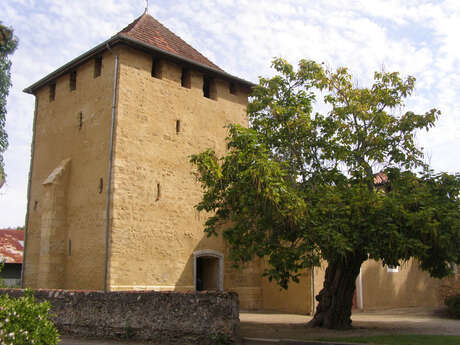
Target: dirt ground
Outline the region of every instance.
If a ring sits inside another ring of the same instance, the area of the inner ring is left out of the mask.
[[[428,334],[451,335],[460,335],[460,320],[449,319],[445,313],[445,309],[425,308],[405,308],[403,309],[391,309],[383,311],[354,312],[352,316],[353,324],[353,329],[344,331],[305,328],[305,324],[310,320],[312,316],[272,313],[274,314],[240,312],[241,332],[243,337],[273,339],[296,339],[303,340],[334,337],[339,337],[398,334]]]
[[[268,342],[253,342],[247,341],[246,344],[273,344],[276,339],[308,340],[321,338],[397,334],[423,334],[460,335],[460,321],[447,318],[444,309],[424,308],[406,308],[402,309],[392,309],[381,311],[354,312],[352,316],[353,324],[353,330],[341,331],[306,328],[305,325],[312,317],[292,314],[240,312],[241,334],[243,338],[254,338],[272,340]],[[64,337],[59,345],[144,345],[150,343],[133,341],[117,340],[84,339],[80,338]]]

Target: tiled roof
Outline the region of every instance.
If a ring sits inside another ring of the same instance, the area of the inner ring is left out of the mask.
[[[100,54],[109,47],[120,43],[130,45],[143,50],[153,51],[157,54],[166,56],[197,68],[218,77],[232,80],[249,87],[254,87],[253,83],[229,74],[216,65],[148,14],[144,13],[125,28],[109,39],[84,53],[28,87],[24,89],[24,92],[34,94],[37,90],[53,80],[65,74],[71,69],[77,68],[82,63]]]
[[[0,229],[0,261],[6,263],[23,263],[24,239],[24,231],[22,230],[4,229]]]
[[[120,30],[119,35],[123,36],[139,41],[152,47],[157,48],[176,55],[193,61],[217,70],[222,71],[222,69],[220,68],[176,35],[147,13],[145,13],[138,18],[121,31]]]
[[[383,185],[387,183],[388,183],[388,177],[384,172],[380,172],[374,175],[374,185],[378,186]]]

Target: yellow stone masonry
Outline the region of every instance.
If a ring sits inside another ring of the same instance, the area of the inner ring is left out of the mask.
[[[77,68],[76,90],[70,91],[68,73],[56,80],[55,100],[50,101],[49,84],[36,91],[37,100],[35,134],[33,145],[34,158],[31,174],[31,185],[28,215],[27,244],[25,259],[26,263],[24,281],[25,286],[34,288],[103,289],[106,189],[112,94],[114,57],[107,51],[103,56],[102,75],[94,79],[94,60],[90,60]],[[66,182],[58,179],[47,184],[43,184],[62,161],[68,159],[66,170]],[[101,194],[99,188],[101,178],[104,185]]]
[[[202,191],[192,172],[189,156],[211,147],[221,156],[226,150],[227,123],[248,124],[246,110],[249,88],[237,84],[236,92],[230,93],[230,80],[212,79],[209,99],[203,96],[203,73],[190,68],[189,88],[181,85],[182,66],[169,60],[160,60],[157,64],[160,68],[159,78],[151,76],[152,56],[148,53],[121,45],[113,49],[119,56],[118,80],[112,180],[107,273],[107,286],[104,286],[105,225],[107,174],[115,55],[106,51],[102,57],[102,75],[94,78],[95,59],[91,59],[77,67],[76,90],[70,89],[70,74],[66,74],[56,80],[55,100],[50,100],[49,85],[43,86],[37,92],[36,122],[30,199],[28,239],[26,257],[25,286],[39,288],[130,290],[183,291],[195,290],[198,266],[196,253],[209,253],[221,267],[212,274],[215,281],[219,271],[221,288],[239,292],[242,309],[263,308],[261,264],[256,260],[242,270],[232,269],[222,236],[208,238],[203,231],[207,215],[196,211],[194,205],[201,199]],[[55,171],[63,172],[56,178],[52,178]]]

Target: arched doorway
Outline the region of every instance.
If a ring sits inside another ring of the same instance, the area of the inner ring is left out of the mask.
[[[194,253],[194,286],[197,291],[212,290],[216,290],[220,291],[223,290],[223,261],[224,257],[223,254],[213,250],[202,250]]]

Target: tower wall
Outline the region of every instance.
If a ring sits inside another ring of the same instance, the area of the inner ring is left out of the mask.
[[[94,77],[94,59],[89,60],[76,69],[76,90],[70,91],[70,77],[69,72],[56,80],[55,99],[50,101],[50,86],[46,85],[36,91],[37,103],[31,182],[25,262],[24,283],[26,287],[41,288],[103,289],[103,282],[105,231],[106,189],[111,108],[112,103],[114,58],[112,54],[105,52],[102,59],[102,73],[98,78]],[[62,178],[53,179],[52,173],[59,169],[60,163],[67,159],[69,160],[62,172]]]
[[[235,94],[231,94],[228,81],[217,79],[210,84],[210,98],[203,97],[203,75],[195,70],[190,70],[190,87],[181,86],[182,66],[169,61],[162,60],[154,62],[161,67],[157,78],[152,76],[152,55],[125,47],[117,49],[120,55],[120,79],[114,164],[112,228],[110,243],[109,278],[108,284],[111,290],[151,289],[156,290],[194,290],[194,253],[201,250],[214,250],[224,255],[224,289],[238,291],[240,295],[241,307],[257,308],[261,306],[261,282],[259,262],[254,262],[243,271],[234,271],[230,266],[222,236],[207,238],[203,231],[207,215],[196,211],[193,206],[201,200],[202,190],[192,173],[189,156],[211,147],[221,156],[225,151],[226,123],[238,123],[247,126],[248,122],[246,112],[248,90],[238,87]]]

